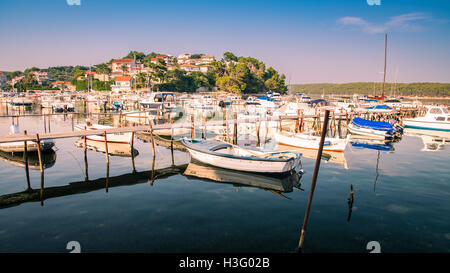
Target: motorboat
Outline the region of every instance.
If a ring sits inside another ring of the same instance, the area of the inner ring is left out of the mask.
[[[282,175],[297,171],[296,168],[300,167],[301,154],[292,152],[287,152],[273,151],[267,152],[259,150],[255,150],[245,149],[238,146],[222,142],[209,140],[191,139],[183,138],[181,142],[189,152],[192,158],[201,162],[217,167],[239,171]]]
[[[361,135],[373,138],[380,139],[393,139],[396,132],[394,128],[389,122],[381,121],[373,121],[360,118],[354,118],[350,124],[348,125],[348,129],[351,134]]]
[[[151,109],[164,109],[167,111],[175,111],[176,109],[175,94],[171,92],[154,92],[148,97],[140,101],[140,103],[144,108]]]
[[[321,136],[314,136],[311,134],[300,133],[286,132],[277,132],[275,135],[275,141],[279,144],[300,148],[318,150],[320,145]],[[348,142],[350,135],[345,138],[336,138],[326,137],[324,141],[323,150],[328,151],[343,152]]]
[[[437,106],[427,106],[427,112],[424,117],[419,117],[408,119],[404,119],[403,123],[406,128],[410,128],[427,130],[450,131],[450,114],[449,110],[445,107]]]

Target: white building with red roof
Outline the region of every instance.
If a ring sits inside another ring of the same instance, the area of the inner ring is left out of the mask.
[[[136,74],[142,70],[143,66],[142,64],[137,62],[133,59],[116,59],[112,61],[111,66],[112,76]],[[123,66],[125,69],[124,71],[122,68]]]
[[[115,92],[124,91],[131,91],[132,83],[131,85],[132,79],[132,77],[130,76],[118,76],[115,78],[115,82],[112,86],[111,84],[111,90]]]

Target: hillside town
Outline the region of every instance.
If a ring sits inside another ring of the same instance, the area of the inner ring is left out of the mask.
[[[215,67],[211,64],[216,61],[213,55],[183,53],[177,57],[167,54],[156,54],[145,62],[136,58],[121,58],[113,59],[104,67],[99,70],[99,66],[91,67],[76,77],[76,81],[85,80],[91,81],[96,80],[103,82],[108,82],[110,90],[116,92],[123,92],[130,91],[137,86],[138,77],[146,77],[146,86],[162,83],[162,79],[154,76],[158,69],[162,69],[166,71],[172,71],[177,69],[185,71],[187,75],[192,72],[200,72],[205,74]],[[77,90],[76,84],[68,80],[58,80],[52,77],[52,75],[44,69],[33,68],[27,73],[18,73],[19,75],[7,79],[6,73],[0,71],[0,89],[5,90],[18,91],[16,84],[23,81],[28,73],[32,79],[37,85],[52,87],[48,89],[55,89],[73,91]]]

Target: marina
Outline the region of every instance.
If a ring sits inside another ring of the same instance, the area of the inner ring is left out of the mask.
[[[30,254],[28,265],[45,264],[45,254],[61,253],[71,266],[87,267],[72,259],[94,257],[96,266],[141,265],[166,272],[223,272],[227,271],[288,272],[284,269],[326,264],[336,271],[340,264],[348,271],[353,254],[385,270],[390,264],[379,262],[377,257],[392,257],[394,263],[419,268],[418,259],[404,255],[375,255],[371,253],[395,254],[450,253],[450,57],[448,53],[450,1],[360,0],[344,4],[339,1],[139,1],[98,1],[76,0],[23,1],[4,0],[0,2],[0,106],[0,255],[13,264],[12,254]],[[330,253],[326,263],[319,254]],[[437,265],[420,258],[425,265]]]
[[[23,216],[23,224],[3,225],[0,236],[4,251],[27,251],[40,252],[53,251],[58,243],[77,233],[77,237],[90,252],[112,251],[116,252],[231,251],[295,252],[316,159],[326,110],[328,117],[315,198],[305,246],[302,251],[325,250],[329,252],[364,252],[361,243],[375,236],[382,241],[386,252],[444,251],[448,248],[446,228],[448,207],[438,201],[448,198],[447,184],[449,173],[444,166],[450,155],[447,146],[450,138],[445,131],[407,129],[395,139],[380,139],[352,133],[349,128],[355,118],[373,122],[394,119],[400,125],[409,117],[426,114],[426,107],[404,108],[395,113],[375,113],[364,110],[347,111],[329,106],[296,109],[269,116],[266,111],[273,111],[272,106],[253,109],[236,99],[227,106],[210,94],[208,108],[193,111],[188,102],[175,100],[177,111],[161,109],[121,111],[94,109],[86,114],[90,102],[79,101],[74,112],[49,111],[37,106],[21,111],[20,115],[2,103],[0,125],[6,129],[14,124],[15,134],[0,136],[0,143],[30,143],[49,140],[55,143],[49,153],[43,150],[40,159],[36,151],[1,152],[2,178],[0,204],[2,219]],[[211,150],[240,146],[246,161],[253,161],[260,157],[266,160],[283,153],[299,156],[292,171],[283,171],[281,176],[261,165],[263,172],[272,174],[258,174],[248,164],[217,161],[193,154],[187,141],[210,143]],[[46,232],[53,240],[16,248],[19,233],[38,234],[39,229],[24,231],[25,225],[31,221],[44,228],[50,220],[55,230]],[[106,227],[124,226],[125,217],[139,217],[140,225],[130,225],[116,236],[107,236],[96,242],[88,240]],[[412,229],[420,228],[427,241],[408,240],[414,233],[405,233],[390,243],[393,233],[399,236],[398,221],[403,221]],[[49,216],[27,218],[30,211],[49,211]],[[327,243],[326,238],[337,230],[344,235],[337,241],[329,237],[334,243]],[[347,203],[348,190],[352,186],[355,198],[350,210]],[[309,142],[284,143],[279,136],[302,139]],[[131,231],[141,243],[123,244]],[[253,233],[254,228],[275,231],[276,238],[268,237],[266,232]],[[288,104],[292,98],[280,97],[276,110]],[[431,226],[421,227],[418,218],[434,219]],[[57,226],[69,224],[74,221],[82,223],[77,228],[63,229]],[[192,239],[202,235],[202,241],[180,241],[178,235]],[[57,208],[63,204],[73,208],[69,214]],[[62,216],[66,219],[59,224],[47,218]],[[391,227],[390,233],[381,234],[378,227]],[[431,173],[434,177],[425,188],[426,175]],[[260,221],[263,212],[271,215],[270,219]],[[340,149],[328,149],[337,140]],[[145,232],[146,225],[157,230],[151,233]],[[127,111],[133,113],[134,119],[127,120]],[[361,227],[362,222],[373,222],[370,226]],[[142,213],[152,213],[152,218],[143,217]],[[27,134],[20,134],[19,128],[26,129]],[[86,221],[87,217],[96,217],[95,221]],[[121,246],[111,248],[120,239]],[[257,247],[257,242],[265,242],[263,247]],[[225,238],[229,241],[226,245],[220,244]],[[410,164],[417,164],[417,169],[411,169]],[[418,194],[417,187],[427,194]],[[197,105],[199,100],[187,100]],[[177,228],[183,222],[183,232]],[[134,205],[122,206],[125,201]],[[420,168],[425,161],[427,169]],[[221,211],[220,217],[212,211]],[[238,222],[240,233],[235,231]]]

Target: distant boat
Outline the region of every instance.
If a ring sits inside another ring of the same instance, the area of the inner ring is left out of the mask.
[[[444,107],[434,106],[428,106],[426,115],[424,117],[420,117],[409,119],[404,119],[403,123],[407,128],[422,129],[427,130],[450,131],[450,113],[448,109]]]
[[[147,98],[143,99],[140,103],[144,108],[149,109],[164,109],[167,111],[175,111],[176,109],[175,94],[171,92],[154,92]]]
[[[204,163],[219,167],[233,170],[250,172],[272,174],[287,174],[293,171],[300,165],[301,154],[290,152],[265,152],[241,148],[241,147],[221,142],[208,140],[186,139],[182,139],[181,142],[188,150],[192,158]]]
[[[301,148],[308,149],[312,149],[316,150],[319,149],[321,137],[302,133],[280,132],[275,134],[275,139],[278,144],[286,145]],[[323,150],[328,151],[343,152],[348,142],[350,135],[348,135],[346,139],[334,138],[330,138],[326,137],[324,143]]]
[[[25,145],[24,141],[16,141],[18,142],[14,142],[0,143],[0,151],[9,152],[24,152],[25,146]],[[42,139],[40,142],[40,150],[43,151],[50,150],[55,144],[53,140],[51,139]],[[26,141],[27,147],[27,152],[35,152],[38,150],[38,146],[36,142],[32,141]],[[10,135],[15,135],[19,134],[18,127],[17,125],[11,125],[10,130]]]
[[[378,139],[390,139],[394,138],[395,129],[389,122],[379,121],[372,121],[364,119],[358,118],[354,118],[348,126],[350,133],[353,134],[361,135]]]
[[[75,129],[78,130],[97,130],[99,131],[99,135],[94,135],[86,136],[87,141],[88,140],[100,142],[104,142],[104,138],[103,131],[105,130],[114,128],[114,127],[106,125],[94,124],[89,120],[88,120],[85,125],[75,125]],[[132,140],[132,133],[130,132],[127,132],[123,133],[106,134],[108,143],[119,143],[130,144]]]
[[[387,105],[375,105],[377,106],[372,106],[366,107],[364,108],[370,111],[368,112],[375,113],[391,113],[395,110],[393,108]]]

